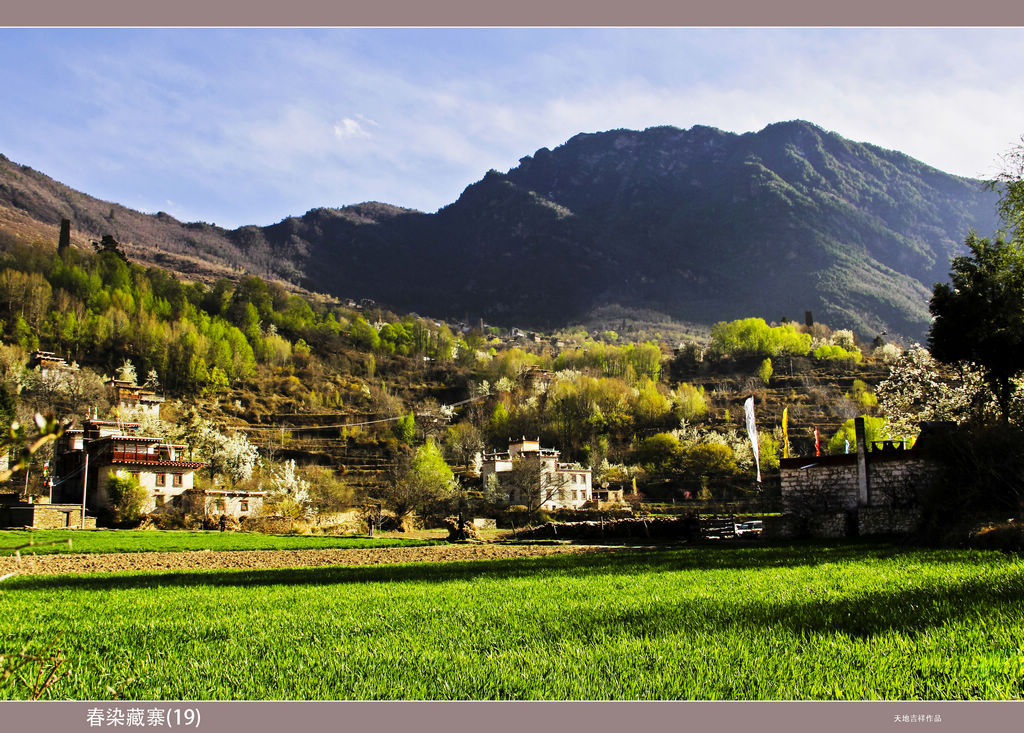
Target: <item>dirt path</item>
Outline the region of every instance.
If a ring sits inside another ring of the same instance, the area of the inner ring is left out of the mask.
[[[33,555],[23,555],[20,561],[13,557],[0,557],[0,577],[14,572],[20,575],[38,574],[90,573],[200,569],[254,569],[335,565],[364,565],[400,563],[481,560],[599,551],[609,549],[574,545],[455,544],[420,547],[357,549],[222,551],[155,552]]]

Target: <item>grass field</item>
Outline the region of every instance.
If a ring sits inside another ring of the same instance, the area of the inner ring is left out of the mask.
[[[251,533],[208,531],[185,531],[77,530],[0,530],[0,555],[14,555],[12,548],[28,543],[30,536],[37,545],[20,550],[22,554],[143,552],[150,551],[171,552],[208,549],[216,551],[241,550],[274,550],[385,547],[435,544],[437,540],[348,536],[332,536],[274,535]],[[73,540],[70,548],[66,543],[67,538]]]
[[[68,674],[50,688],[52,699],[763,699],[1019,699],[1024,697],[1024,560],[995,553],[909,550],[883,545],[843,544],[783,547],[639,549],[607,555],[559,556],[488,562],[284,570],[17,577],[0,584],[0,650],[38,649],[58,635]],[[7,684],[0,696],[23,697],[23,689]]]

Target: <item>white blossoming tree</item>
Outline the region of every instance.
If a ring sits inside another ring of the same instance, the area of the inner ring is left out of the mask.
[[[212,479],[219,475],[225,476],[233,484],[251,479],[259,463],[259,453],[257,447],[252,445],[244,434],[236,433],[229,435],[222,433],[193,411],[179,433],[179,439],[189,446],[193,458],[206,462]]]
[[[311,483],[298,474],[295,461],[293,459],[271,467],[269,471],[270,476],[267,485],[261,485],[261,489],[268,492],[264,502],[271,507],[275,514],[291,518],[298,518],[309,515],[313,510],[310,493]]]
[[[992,417],[997,411],[994,398],[987,388],[981,371],[972,365],[963,363],[954,368],[942,368],[925,348],[916,347],[907,350],[891,364],[889,377],[878,385],[876,392],[881,410],[887,416],[892,434],[909,438],[917,435],[921,423],[927,421],[950,421],[960,423],[975,418]]]

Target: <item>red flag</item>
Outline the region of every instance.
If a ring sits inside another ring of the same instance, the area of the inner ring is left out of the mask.
[[[817,428],[815,428],[814,433],[815,454],[817,457],[821,455],[820,451],[819,432]]]

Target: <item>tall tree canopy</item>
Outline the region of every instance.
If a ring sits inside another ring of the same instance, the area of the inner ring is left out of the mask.
[[[992,241],[970,232],[965,243],[971,254],[952,258],[951,283],[935,284],[930,305],[933,321],[929,335],[929,347],[934,358],[947,363],[972,362],[980,367],[995,398],[1003,421],[1009,422],[1009,410],[1015,387],[1014,380],[1024,372],[1024,227],[1024,137],[1021,145],[1014,146],[1003,158],[1005,168],[989,185],[1000,193],[998,210],[1007,230]]]
[[[998,207],[999,214],[1012,236],[1018,239],[1024,234],[1024,135],[1021,141],[1002,156],[1004,170],[988,183],[990,188],[998,192],[1000,197]]]
[[[935,286],[929,308],[934,318],[929,335],[929,347],[934,358],[947,363],[973,362],[983,369],[986,380],[996,399],[1003,421],[1008,420],[1010,404],[1014,389],[1013,379],[1024,372],[1024,245],[1019,241],[1006,241],[1000,236],[993,241],[978,237],[972,232],[965,241],[971,255],[953,258],[950,283],[940,283]]]

